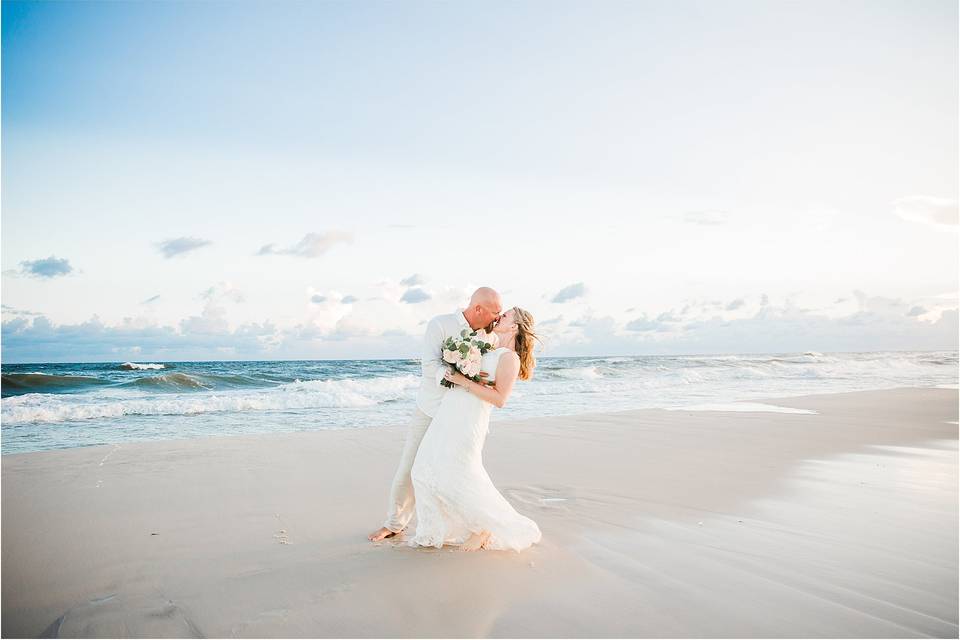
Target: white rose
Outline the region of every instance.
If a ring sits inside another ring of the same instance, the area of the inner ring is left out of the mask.
[[[448,363],[455,364],[459,359],[459,352],[452,350],[447,350],[445,349],[443,353],[443,360]]]

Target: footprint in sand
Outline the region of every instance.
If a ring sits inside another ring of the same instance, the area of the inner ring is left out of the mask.
[[[285,528],[281,528],[273,537],[277,539],[280,544],[292,544],[289,540],[287,532]],[[279,514],[275,514],[281,527],[283,527],[282,519],[281,521]]]
[[[101,460],[97,466],[103,467],[104,463],[114,452],[120,448],[120,445],[114,445],[114,448],[107,453]],[[96,484],[95,488],[99,488],[102,485],[103,481],[102,479],[99,479]]]

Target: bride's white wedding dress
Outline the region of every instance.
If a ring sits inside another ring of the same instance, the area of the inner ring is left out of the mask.
[[[541,540],[541,531],[534,521],[518,513],[494,486],[482,464],[482,450],[489,427],[489,419],[493,405],[478,398],[459,385],[446,393],[419,446],[411,473],[414,488],[417,528],[408,545],[441,547],[445,544],[462,544],[472,535],[485,530],[492,533],[484,548],[520,551]],[[483,355],[482,370],[489,373],[488,380],[493,381],[499,357],[510,349],[502,347]]]

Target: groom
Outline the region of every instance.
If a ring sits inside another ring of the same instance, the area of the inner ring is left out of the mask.
[[[481,287],[474,292],[467,309],[450,314],[436,316],[427,325],[421,352],[422,381],[417,398],[417,404],[409,426],[401,459],[392,484],[386,520],[381,528],[367,536],[370,541],[377,541],[397,535],[403,530],[414,514],[415,497],[410,473],[421,441],[447,389],[441,385],[446,368],[442,359],[442,343],[449,336],[459,336],[462,329],[474,330],[491,327],[501,314],[501,297],[496,291],[488,287]]]

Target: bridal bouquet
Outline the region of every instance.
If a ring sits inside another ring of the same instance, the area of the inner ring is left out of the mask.
[[[454,371],[458,371],[475,382],[486,383],[484,379],[479,376],[482,356],[496,346],[498,340],[496,334],[489,334],[482,330],[471,331],[463,329],[458,338],[448,337],[442,345],[444,362],[451,366]],[[453,383],[445,379],[440,382],[444,387],[454,387]]]

